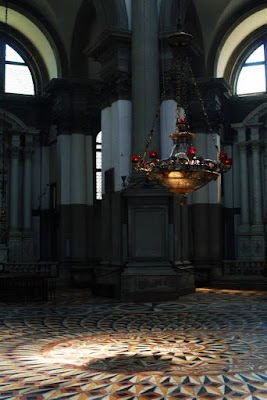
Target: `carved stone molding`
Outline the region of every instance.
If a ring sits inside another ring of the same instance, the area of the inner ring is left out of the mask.
[[[88,56],[101,63],[101,69],[100,73],[101,79],[101,83],[99,87],[99,92],[101,104],[101,107],[104,108],[113,102],[118,99],[131,99],[131,80],[130,75],[131,53],[131,32],[126,30],[111,29],[104,32],[95,46],[85,50],[85,52]]]
[[[99,106],[99,96],[98,92],[99,82],[87,80],[74,80],[54,79],[49,87],[48,92],[51,93],[53,101],[52,114],[52,124],[57,131],[58,134],[71,134],[74,132],[81,132],[90,133],[95,120]]]
[[[241,153],[242,152],[246,152],[248,148],[248,143],[246,142],[240,142],[242,143],[238,143],[238,147]]]
[[[11,158],[18,158],[20,156],[21,152],[22,148],[21,150],[21,147],[14,146],[10,146],[9,149]]]
[[[27,145],[27,146],[23,148],[23,151],[22,149],[25,158],[30,158],[32,154],[34,151],[34,146],[30,145]]]
[[[110,80],[106,80],[102,82],[99,86],[99,96],[102,110],[107,107],[117,100],[131,100],[131,80],[129,75],[125,73],[118,73],[117,76]]]
[[[251,147],[252,152],[259,152],[263,150],[265,146],[263,142],[259,141],[252,141],[248,144],[250,144],[250,149]]]

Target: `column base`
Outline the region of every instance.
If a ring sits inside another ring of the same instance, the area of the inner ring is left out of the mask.
[[[254,224],[252,225],[251,226],[251,233],[254,234],[258,234],[263,235],[264,233],[264,225],[262,224]]]
[[[4,263],[7,263],[8,259],[8,250],[9,250],[7,246],[5,245],[0,245],[0,270],[3,270],[4,267],[3,266]]]
[[[15,232],[10,232],[9,239],[9,257],[8,261],[15,262],[22,262],[23,251],[22,250],[22,234],[19,232],[17,232],[13,231]]]
[[[177,290],[177,274],[173,269],[169,263],[157,263],[135,262],[127,265],[121,276],[121,301],[154,301],[170,299],[174,299],[178,297]]]
[[[264,227],[262,224],[255,224],[250,226],[247,224],[245,225],[240,225],[239,229],[238,238],[238,259],[251,260],[263,260],[265,256],[265,252]]]
[[[252,232],[251,241],[251,258],[254,260],[264,260],[265,256],[265,250],[264,229],[264,225],[262,224],[256,224],[251,226],[251,234]]]
[[[24,232],[22,238],[22,253],[23,261],[33,261],[36,257],[34,253],[34,248],[35,236],[33,232],[29,231],[30,232]]]
[[[247,235],[245,234],[250,234],[251,230],[251,228],[250,224],[243,224],[239,225],[238,229],[238,233],[242,235],[244,234]]]

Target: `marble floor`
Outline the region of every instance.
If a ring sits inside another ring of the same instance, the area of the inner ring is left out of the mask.
[[[175,301],[158,303],[118,303],[113,300],[89,296],[86,290],[58,292],[55,300],[44,303],[0,304],[0,400],[16,400],[70,399],[77,400],[133,400],[137,399],[150,400],[216,400],[235,399],[258,400],[267,399],[267,292],[199,289],[194,294],[181,297]]]

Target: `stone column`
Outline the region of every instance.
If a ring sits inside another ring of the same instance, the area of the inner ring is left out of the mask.
[[[262,217],[262,205],[261,174],[260,152],[262,148],[262,143],[258,141],[253,141],[252,143],[251,141],[252,155],[252,161],[253,183],[253,225],[261,225],[263,224]]]
[[[240,192],[241,214],[241,225],[243,226],[242,230],[249,231],[249,209],[248,186],[248,178],[247,155],[247,144],[248,143],[244,142],[238,144],[240,155]]]
[[[19,175],[19,166],[20,144],[20,134],[13,134],[12,139],[10,150],[11,161],[10,182],[10,225],[9,248],[9,261],[21,261],[22,257],[22,249],[21,232],[19,232],[19,203],[20,195],[19,191],[20,187],[19,182],[20,182]]]
[[[71,137],[71,155],[70,182],[71,186],[70,191],[70,201],[72,213],[72,237],[71,254],[73,259],[78,261],[85,260],[87,256],[87,249],[88,245],[87,240],[87,222],[86,213],[87,195],[86,172],[86,136],[82,133],[73,133]]]
[[[158,35],[158,24],[157,1],[153,0],[134,0],[132,3],[132,98],[133,120],[132,145],[132,153],[142,155],[144,150],[148,135],[152,127],[153,122],[159,102],[159,68]],[[160,146],[158,128],[154,134],[152,143],[149,149],[159,150]]]
[[[19,228],[19,166],[20,144],[20,135],[12,135],[12,145],[10,149],[11,158],[11,162],[10,193],[10,232],[18,232]]]
[[[238,245],[238,258],[245,259],[250,259],[251,255],[250,227],[249,214],[249,203],[248,180],[247,152],[247,143],[243,142],[238,144],[240,155],[240,202],[241,210],[240,212],[241,222],[239,226]]]
[[[23,261],[32,261],[34,257],[34,235],[32,231],[32,161],[33,143],[33,139],[32,135],[26,135],[25,141],[24,158],[24,178],[23,182],[24,186],[24,191],[23,195],[24,199],[23,206]]]
[[[173,100],[166,100],[162,102],[161,106],[160,121],[161,153],[161,157],[164,158],[168,158],[170,155],[173,144],[171,139],[168,137],[175,132],[175,120],[176,108],[177,106],[175,101]]]
[[[248,175],[248,160],[246,136],[246,126],[242,123],[240,124],[233,124],[232,126],[237,132],[238,142],[237,146],[239,153],[239,174],[238,176],[240,184],[239,192],[240,210],[240,224],[238,228],[238,244],[237,255],[239,259],[250,259],[251,255],[250,225],[249,204],[249,193],[248,186],[249,182]]]
[[[33,148],[32,143],[33,139],[31,136],[27,136],[26,139],[26,145],[24,151],[24,214],[23,225],[24,231],[30,231],[31,229],[31,223],[32,205],[31,201],[32,187],[32,161],[31,157],[32,157]]]
[[[263,222],[262,199],[262,194],[261,171],[261,167],[260,152],[263,146],[260,141],[251,141],[252,157],[252,172],[253,180],[252,178],[253,186],[253,210],[251,230],[252,237],[251,238],[251,255],[253,259],[264,259],[264,227]]]

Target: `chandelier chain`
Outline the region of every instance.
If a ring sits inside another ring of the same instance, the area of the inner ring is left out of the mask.
[[[199,100],[206,125],[207,125],[208,131],[212,138],[216,150],[218,154],[220,152],[216,143],[215,135],[208,117],[203,100],[201,96],[200,91],[193,73],[192,68],[190,64],[188,56],[186,56],[186,62],[188,66],[189,71],[192,79],[193,84]]]
[[[182,79],[182,69],[181,58],[179,57],[177,57],[177,77],[176,96],[176,105],[177,103],[176,112],[176,121],[180,118],[181,114],[180,116],[181,97]]]

